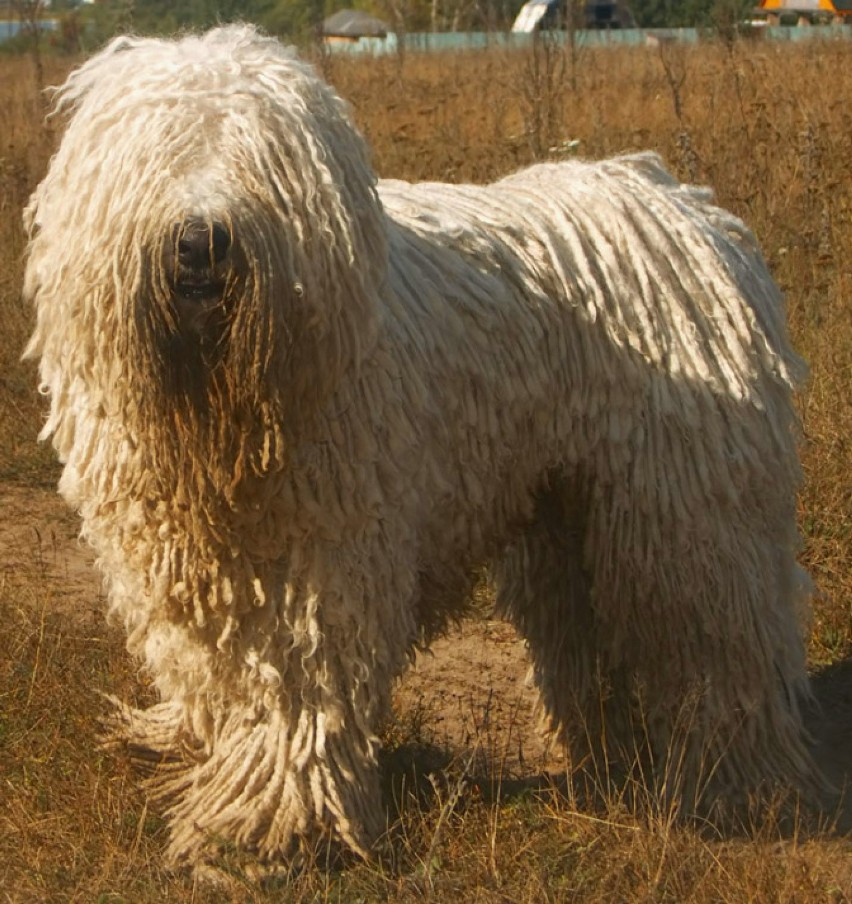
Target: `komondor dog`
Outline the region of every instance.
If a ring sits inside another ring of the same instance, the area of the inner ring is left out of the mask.
[[[46,426],[64,466],[59,490],[78,511],[108,588],[110,609],[155,683],[161,701],[145,711],[119,707],[117,725],[130,749],[159,763],[149,783],[169,814],[171,861],[203,862],[227,844],[274,863],[320,837],[335,838],[366,857],[386,828],[377,767],[378,738],[393,686],[416,650],[463,612],[477,574],[487,565],[502,612],[527,641],[548,727],[575,763],[638,763],[648,783],[692,809],[780,785],[806,791],[816,781],[799,707],[809,694],[799,616],[807,582],[796,564],[797,425],[790,393],[803,368],[787,343],[783,303],[749,231],[701,190],[676,183],[653,154],[535,166],[484,187],[377,181],[345,103],[289,50],[245,25],[173,41],[120,38],[72,74],[56,95],[68,129],[25,214],[29,237],[25,292],[38,311],[29,353],[40,358],[41,389],[51,400]]]

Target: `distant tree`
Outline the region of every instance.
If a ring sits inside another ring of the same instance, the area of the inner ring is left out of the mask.
[[[256,15],[252,20],[263,26],[266,30],[287,40],[299,43],[312,40],[317,37],[322,22],[326,15],[343,6],[342,2],[327,10],[323,0],[279,0],[279,2],[256,4]]]
[[[169,33],[182,29],[195,28],[199,29],[239,20],[257,20],[258,14],[273,6],[272,2],[240,2],[240,0],[135,0],[131,5],[133,26],[138,32],[146,34]]]
[[[11,0],[10,7],[19,23],[21,34],[31,42],[38,43],[42,29],[42,22],[48,3],[44,0]]]
[[[755,0],[630,0],[629,4],[640,26],[648,28],[665,27],[731,28],[744,21],[756,4]]]
[[[44,86],[44,74],[41,50],[43,33],[43,19],[48,0],[12,0],[11,7],[19,21],[20,29],[20,37],[24,45],[28,47],[32,58],[37,88],[41,92]]]
[[[709,20],[704,24],[714,30],[721,39],[727,42],[733,41],[741,31],[744,23],[750,18],[756,4],[750,0],[714,0],[709,11]]]
[[[144,35],[167,35],[189,30],[202,30],[220,24],[242,21],[257,24],[269,32],[291,41],[300,42],[314,37],[324,16],[345,4],[346,0],[330,0],[331,9],[326,10],[325,0],[97,0],[93,3],[77,7],[81,22],[81,43],[87,51],[100,46],[116,34],[129,31]],[[356,0],[353,5],[364,5]]]
[[[80,24],[80,46],[83,51],[91,52],[100,47],[117,34],[131,30],[132,24],[131,16],[132,0],[114,0],[107,2],[97,1],[91,4],[87,4],[79,6]]]
[[[633,0],[629,4],[640,26],[650,28],[695,26],[703,14],[709,9],[714,0]]]
[[[496,31],[508,29],[525,0],[375,0],[371,3],[366,1],[354,4],[364,7],[391,23],[399,31],[401,22],[405,31],[414,32]]]

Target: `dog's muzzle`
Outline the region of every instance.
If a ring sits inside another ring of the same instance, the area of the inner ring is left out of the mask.
[[[173,227],[164,247],[163,262],[179,326],[185,332],[204,335],[209,330],[211,323],[222,320],[225,289],[229,275],[234,237],[228,226],[215,221],[194,217],[185,219]]]
[[[184,221],[174,227],[166,248],[165,263],[174,291],[185,298],[203,300],[220,294],[225,282],[225,267],[232,243],[232,237],[228,228],[221,223],[193,218]]]

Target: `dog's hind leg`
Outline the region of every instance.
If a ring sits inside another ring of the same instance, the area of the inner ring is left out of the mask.
[[[693,494],[671,511],[660,506],[649,511],[648,497],[632,493],[633,486],[611,482],[596,488],[591,482],[582,489],[552,477],[538,499],[533,517],[509,546],[495,568],[499,611],[513,621],[529,645],[534,673],[550,730],[566,743],[573,767],[602,780],[636,777],[658,803],[677,798],[691,811],[712,808],[716,802],[743,802],[751,792],[780,785],[813,794],[820,782],[810,762],[798,704],[807,692],[802,646],[791,604],[798,572],[790,552],[791,502],[757,480],[740,485],[736,497]],[[668,460],[655,460],[656,485],[671,489]],[[682,477],[677,487],[694,488],[699,482]],[[634,449],[634,472],[644,461]],[[679,438],[672,433],[665,448],[671,448]]]

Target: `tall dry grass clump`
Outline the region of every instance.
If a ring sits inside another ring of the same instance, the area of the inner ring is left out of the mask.
[[[0,347],[0,479],[54,475],[54,466],[46,449],[37,451],[32,441],[40,420],[42,409],[33,391],[35,367],[22,365],[19,360],[24,343],[31,329],[31,312],[24,307],[19,295],[23,269],[24,236],[21,224],[21,210],[44,171],[52,148],[51,130],[44,124],[45,100],[37,85],[39,76],[29,58],[0,57],[0,208],[0,321],[2,328]],[[62,75],[54,64],[48,67],[49,78],[56,80]]]
[[[159,868],[164,826],[137,791],[122,762],[97,751],[98,690],[128,699],[146,695],[145,684],[126,660],[119,635],[102,624],[96,583],[83,565],[68,562],[74,518],[62,514],[50,488],[56,473],[50,454],[35,444],[42,415],[33,370],[18,361],[32,322],[19,297],[23,240],[19,214],[53,150],[29,59],[0,59],[0,429],[0,856],[0,899],[11,901],[263,901],[670,902],[767,901],[801,904],[852,901],[852,850],[843,838],[802,835],[770,817],[736,839],[681,824],[663,803],[642,800],[642,788],[606,792],[596,805],[576,806],[561,784],[511,772],[485,735],[459,750],[447,749],[409,712],[389,728],[388,795],[393,804],[393,842],[380,865],[325,869],[326,851],[316,851],[316,867],[257,888],[224,873],[220,889],[205,889]],[[811,644],[813,666],[835,665],[852,656],[852,279],[852,182],[848,173],[852,112],[852,41],[796,45],[764,43],[582,51],[581,58],[565,61],[554,48],[366,60],[324,58],[322,67],[351,103],[383,176],[456,181],[487,181],[540,157],[601,156],[650,147],[659,150],[680,177],[713,185],[721,203],[739,213],[754,229],[787,296],[794,341],[813,367],[811,380],[799,399],[803,421],[805,482],[800,505],[805,561],[819,588]],[[61,81],[60,67],[46,59],[48,83]]]

